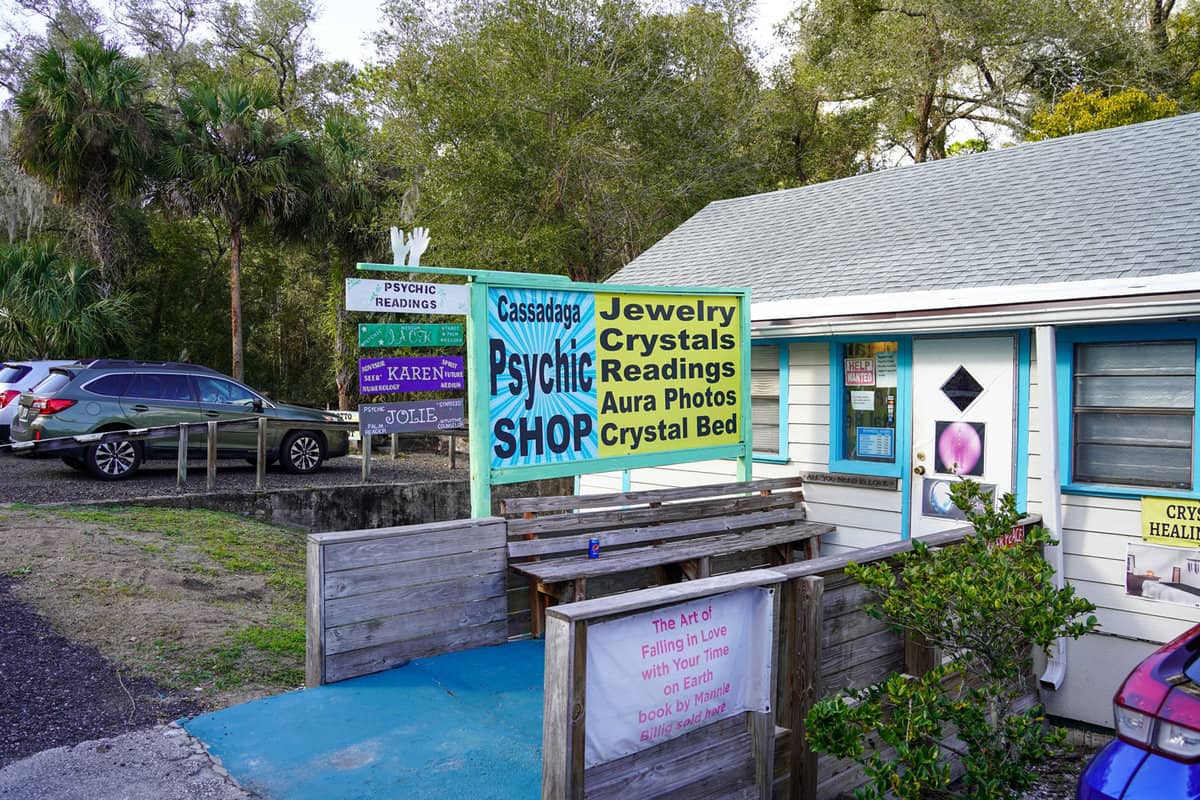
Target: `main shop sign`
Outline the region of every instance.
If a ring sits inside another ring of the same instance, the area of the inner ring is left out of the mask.
[[[749,406],[744,387],[743,306],[745,294],[681,294],[487,287],[487,363],[485,375],[488,398],[491,468],[499,469],[623,457],[630,458],[698,448],[738,447],[743,441],[744,412]]]
[[[749,711],[764,712],[770,707],[773,590],[750,588],[588,626],[587,636],[585,762],[589,767],[651,747],[721,719]]]

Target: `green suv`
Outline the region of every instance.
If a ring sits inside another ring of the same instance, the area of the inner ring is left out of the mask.
[[[336,415],[314,409],[275,403],[234,380],[209,368],[189,364],[101,360],[54,367],[46,378],[22,395],[10,434],[14,442],[171,425],[259,417],[287,422],[267,426],[267,463],[278,460],[287,472],[302,474],[317,470],[325,459],[348,453],[347,431],[306,428],[305,422],[338,422]],[[131,477],[146,458],[176,458],[179,443],[177,438],[148,441],[108,441],[68,451],[53,451],[69,465],[106,481]],[[256,430],[220,430],[217,445],[218,457],[255,459],[258,451]],[[206,430],[189,436],[189,452],[207,450]]]

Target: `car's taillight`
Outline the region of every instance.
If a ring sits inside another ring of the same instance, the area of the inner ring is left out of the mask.
[[[57,413],[73,406],[76,402],[76,400],[55,398],[34,398],[31,404],[31,409],[41,415],[51,415]]]
[[[21,394],[20,390],[5,390],[0,396],[0,408],[4,408]]]
[[[1133,743],[1148,747],[1150,740],[1154,719],[1152,715],[1126,708],[1114,702],[1114,714],[1116,731],[1119,737]]]
[[[1200,689],[1185,675],[1185,666],[1195,658],[1195,637],[1184,635],[1171,642],[1140,663],[1126,679],[1114,697],[1114,720],[1118,737],[1126,742],[1157,751],[1179,760],[1200,760]]]
[[[1155,746],[1158,750],[1183,760],[1200,760],[1200,731],[1195,730],[1163,719],[1158,722],[1155,738]]]

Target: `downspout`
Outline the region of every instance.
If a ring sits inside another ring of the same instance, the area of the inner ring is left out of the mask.
[[[1040,477],[1043,526],[1060,543],[1054,547],[1047,546],[1044,555],[1053,568],[1053,584],[1056,589],[1064,588],[1064,560],[1062,542],[1062,525],[1059,423],[1057,383],[1057,358],[1055,326],[1037,326],[1036,331],[1036,350],[1040,416],[1039,446],[1041,469]],[[1059,638],[1052,643],[1048,653],[1048,662],[1040,680],[1043,687],[1058,690],[1065,680],[1067,669],[1067,649],[1065,639]]]

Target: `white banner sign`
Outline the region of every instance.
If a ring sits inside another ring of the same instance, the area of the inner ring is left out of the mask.
[[[610,761],[690,732],[706,724],[747,711],[765,711],[769,708],[771,683],[772,589],[746,589],[589,626],[587,637],[586,734],[585,763],[587,767]]]
[[[347,278],[345,304],[347,310],[401,313],[417,313],[463,315],[468,314],[469,302],[469,288],[465,285],[448,285],[423,283],[401,280],[384,280]]]

